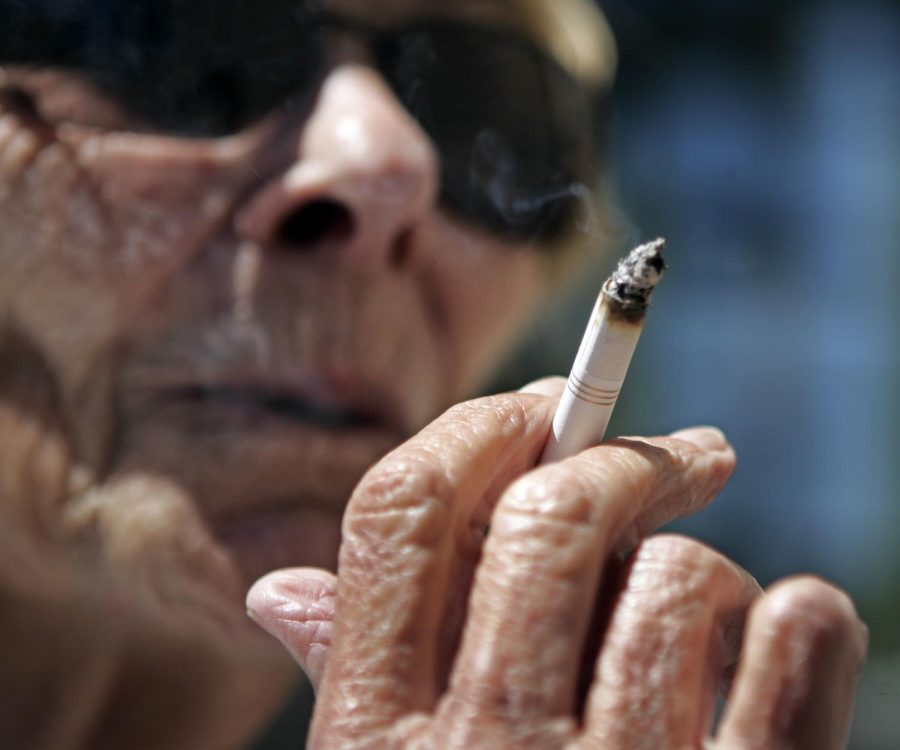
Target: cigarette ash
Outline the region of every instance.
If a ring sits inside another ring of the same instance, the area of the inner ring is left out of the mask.
[[[667,267],[662,256],[665,240],[660,238],[637,247],[619,262],[618,266],[603,287],[603,293],[625,311],[644,312],[649,305],[651,295]]]

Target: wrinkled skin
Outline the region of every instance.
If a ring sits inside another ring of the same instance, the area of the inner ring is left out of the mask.
[[[311,569],[280,570],[256,583],[247,600],[253,615],[286,645],[319,689],[310,748],[598,748],[609,750],[684,748],[841,748],[846,741],[855,685],[868,640],[847,596],[822,581],[807,576],[780,582],[763,595],[753,578],[713,550],[687,538],[669,535],[640,540],[660,523],[704,507],[724,484],[734,467],[735,454],[719,431],[709,428],[686,429],[669,437],[617,439],[555,465],[529,470],[540,453],[556,398],[545,395],[511,394],[468,403],[451,410],[371,470],[356,489],[346,514],[339,576]],[[715,740],[709,735],[716,691],[720,687],[731,691]],[[545,382],[527,390],[558,393],[563,384]],[[481,535],[487,518],[491,526],[486,542]]]
[[[608,444],[558,466],[530,471],[547,430],[554,396],[521,394],[474,402],[445,414],[382,462],[379,457],[475,388],[533,311],[545,285],[545,263],[532,248],[511,246],[444,214],[437,205],[438,169],[432,145],[354,48],[340,49],[316,99],[303,111],[281,111],[234,137],[192,142],[155,135],[69,73],[1,70],[0,86],[27,93],[0,99],[0,630],[4,684],[0,744],[5,747],[238,747],[261,728],[297,676],[285,651],[244,616],[243,593],[256,576],[283,565],[317,566],[266,578],[250,594],[255,617],[284,642],[320,689],[313,743],[316,747],[502,746],[681,747],[700,742],[716,672],[735,658],[733,628],[719,636],[719,623],[734,624],[758,593],[752,581],[721,557],[684,539],[650,540],[624,564],[607,562],[662,522],[706,504],[729,475],[734,457],[728,447],[703,448],[709,433]],[[864,639],[847,599],[822,582],[786,582],[753,607],[741,666],[723,731],[722,747],[840,747]],[[267,405],[276,396],[309,416],[284,418]],[[333,577],[344,507],[350,494],[339,580]],[[596,678],[578,682],[578,666],[597,662]],[[607,630],[588,621],[598,596]],[[326,199],[342,212],[315,216]],[[397,1],[391,11],[415,10],[416,3]],[[217,394],[211,401],[192,397],[199,388]]]

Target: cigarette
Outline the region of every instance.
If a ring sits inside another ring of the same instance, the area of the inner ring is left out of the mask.
[[[666,267],[661,253],[666,241],[661,238],[636,248],[618,264],[616,269],[603,285],[590,318],[553,421],[552,429],[539,463],[547,463],[564,459],[600,442],[603,438],[643,327],[651,296]]]

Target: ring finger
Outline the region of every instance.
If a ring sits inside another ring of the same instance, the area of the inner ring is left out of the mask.
[[[702,747],[713,712],[715,693],[724,667],[737,659],[739,643],[737,636],[748,607],[762,590],[752,577],[717,552],[696,541],[676,535],[662,535],[645,540],[633,554],[621,591],[615,601],[586,705],[584,728],[579,747],[627,750],[638,747],[671,748]]]

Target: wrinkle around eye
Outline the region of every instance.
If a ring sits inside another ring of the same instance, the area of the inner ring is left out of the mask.
[[[152,128],[129,113],[123,104],[104,92],[86,77],[71,71],[53,68],[36,70],[13,68],[0,74],[0,84],[20,88],[32,100],[35,114],[40,121],[51,127],[63,124],[77,125],[94,129],[116,131],[151,132]]]

